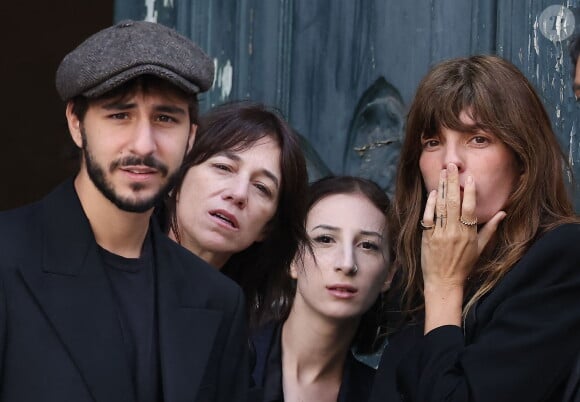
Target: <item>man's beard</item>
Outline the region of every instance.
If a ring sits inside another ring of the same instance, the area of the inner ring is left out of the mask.
[[[140,157],[132,155],[114,161],[109,168],[109,173],[122,166],[147,166],[156,169],[163,177],[167,178],[166,183],[153,195],[144,199],[125,197],[121,197],[115,190],[113,185],[107,180],[104,168],[96,162],[88,146],[84,127],[81,127],[81,134],[83,143],[82,150],[84,161],[89,177],[99,191],[110,201],[120,209],[127,212],[140,213],[146,212],[158,204],[165,196],[172,186],[178,171],[172,172],[170,176],[167,166],[156,159],[151,155],[144,157]],[[145,187],[142,183],[137,182],[131,184],[131,188],[136,194]]]

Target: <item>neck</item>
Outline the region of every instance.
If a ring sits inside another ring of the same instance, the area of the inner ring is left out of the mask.
[[[215,252],[211,250],[205,249],[201,246],[189,236],[180,230],[179,239],[175,234],[174,228],[169,230],[168,236],[173,240],[181,245],[188,250],[202,259],[210,265],[220,271],[230,258],[232,254],[230,253]]]
[[[89,221],[97,243],[103,248],[112,253],[129,258],[136,258],[140,256],[143,243],[149,227],[149,221],[152,210],[142,213],[133,213],[121,210],[110,201],[98,190],[85,172],[82,170],[75,179],[74,185],[84,211]]]
[[[283,368],[284,377],[289,376],[295,378],[297,383],[310,384],[322,379],[335,378],[340,382],[343,373],[344,363],[357,330],[359,318],[341,321],[313,314],[307,314],[305,309],[301,308],[301,304],[297,298],[288,317],[283,325],[282,334]]]

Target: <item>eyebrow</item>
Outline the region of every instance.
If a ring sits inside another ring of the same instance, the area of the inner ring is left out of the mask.
[[[130,103],[124,102],[114,101],[101,105],[102,108],[106,110],[130,110],[136,108],[136,103]],[[186,115],[186,109],[176,106],[162,104],[160,105],[155,105],[154,110],[158,112],[174,114],[182,115]]]
[[[260,173],[266,176],[272,180],[277,188],[279,187],[279,180],[276,175],[269,170],[264,168],[259,170]],[[241,161],[242,158],[235,153],[231,151],[222,151],[224,152],[219,152],[217,155],[225,157],[237,162]]]
[[[311,229],[312,231],[318,229],[323,229],[335,232],[337,232],[341,229],[330,225],[322,224],[316,226]],[[381,239],[384,237],[381,233],[373,231],[362,230],[360,233],[367,236],[375,236]]]

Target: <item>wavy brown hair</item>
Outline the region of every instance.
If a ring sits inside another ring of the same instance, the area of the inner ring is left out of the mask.
[[[550,120],[538,96],[524,75],[510,62],[495,56],[474,56],[445,61],[435,66],[420,83],[407,118],[406,132],[398,168],[395,197],[392,212],[391,238],[395,239],[397,263],[402,269],[403,308],[409,315],[423,310],[423,282],[420,262],[422,233],[418,226],[424,210],[427,196],[419,165],[419,159],[422,153],[421,138],[436,135],[442,127],[461,132],[487,131],[497,136],[515,155],[521,174],[504,208],[507,215],[497,229],[494,241],[485,249],[473,268],[470,280],[466,286],[467,299],[463,311],[464,316],[479,299],[491,290],[518,261],[541,234],[562,223],[577,222],[563,176],[563,170],[569,167],[551,126]],[[459,118],[461,111],[467,111],[475,123],[471,125],[463,124]]]

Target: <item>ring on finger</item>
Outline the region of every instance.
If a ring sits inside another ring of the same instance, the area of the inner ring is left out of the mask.
[[[435,224],[427,225],[425,224],[423,220],[420,220],[420,225],[423,231],[424,230],[430,230],[435,228]]]
[[[476,216],[475,219],[471,220],[466,220],[462,217],[459,218],[460,223],[466,226],[471,227],[477,225],[478,221]]]

